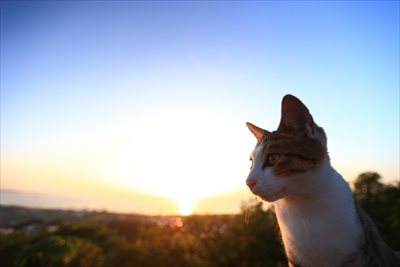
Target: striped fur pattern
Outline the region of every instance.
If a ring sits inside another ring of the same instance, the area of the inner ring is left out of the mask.
[[[364,234],[362,245],[358,253],[348,258],[347,262],[342,267],[355,267],[359,266],[370,267],[378,266],[383,267],[391,267],[400,266],[400,253],[393,250],[389,247],[387,245],[382,238],[376,226],[372,220],[366,212],[358,205],[356,205],[356,209],[358,217],[358,221],[362,226]]]
[[[327,149],[327,140],[324,130],[315,123],[308,109],[300,100],[293,96],[287,94],[282,101],[281,120],[277,130],[272,133],[247,122],[248,129],[255,135],[257,142],[256,146],[250,157],[252,164],[246,183],[252,192],[264,200],[273,203],[275,210],[286,254],[288,258],[289,266],[314,267],[334,267],[341,266],[345,267],[400,266],[398,257],[382,240],[373,222],[363,210],[355,205],[351,190],[343,178],[331,167]]]
[[[325,150],[324,146],[320,142],[316,140],[277,131],[270,134],[262,144],[263,148],[264,163],[263,167],[271,166],[275,174],[282,177],[289,176],[293,174],[305,172],[314,168],[318,165],[323,157]],[[271,156],[274,162],[270,162]]]

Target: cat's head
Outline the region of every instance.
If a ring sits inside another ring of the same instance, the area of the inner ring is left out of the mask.
[[[282,99],[281,119],[278,130],[271,132],[260,128],[250,123],[246,123],[251,132],[255,135],[257,142],[256,146],[251,155],[252,166],[246,182],[252,192],[267,201],[272,202],[285,197],[298,196],[307,193],[312,178],[319,169],[327,154],[327,139],[323,129],[314,123],[313,119],[307,107],[298,99],[291,95],[287,95]]]

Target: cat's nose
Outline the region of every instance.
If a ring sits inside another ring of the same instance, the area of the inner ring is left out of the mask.
[[[252,188],[256,185],[256,181],[251,179],[247,179],[246,182],[247,186],[251,189],[254,189]]]

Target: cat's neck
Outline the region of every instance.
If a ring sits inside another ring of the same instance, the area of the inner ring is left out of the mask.
[[[312,176],[309,180],[311,184],[307,185],[307,194],[285,198],[278,200],[275,204],[275,209],[285,248],[288,257],[301,266],[339,266],[351,254],[357,251],[360,245],[362,234],[361,226],[357,222],[355,208],[351,191],[348,185],[343,179],[330,165],[328,156],[327,155],[319,171]]]

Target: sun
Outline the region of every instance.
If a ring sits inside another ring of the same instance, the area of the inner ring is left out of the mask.
[[[179,200],[179,211],[180,215],[185,216],[187,216],[191,214],[193,209],[193,201],[189,199],[183,199]]]

